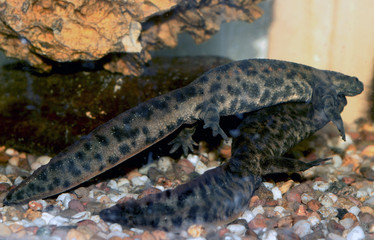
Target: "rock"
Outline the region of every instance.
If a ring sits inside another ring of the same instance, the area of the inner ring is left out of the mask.
[[[347,235],[346,239],[349,240],[360,240],[365,239],[365,235],[363,229],[359,226],[357,226],[353,228]]]
[[[312,233],[314,231],[312,231],[310,223],[306,220],[301,220],[297,222],[296,222],[292,228],[295,233],[301,238],[302,238],[308,234]]]
[[[193,225],[189,227],[187,231],[189,235],[193,237],[194,238],[200,237],[201,235],[205,233],[205,230],[203,226],[201,225]]]
[[[1,237],[5,237],[9,236],[12,232],[8,226],[2,223],[0,223],[0,235]]]
[[[227,229],[232,233],[238,236],[244,236],[245,232],[246,232],[246,228],[242,225],[238,224],[231,224],[227,226]]]

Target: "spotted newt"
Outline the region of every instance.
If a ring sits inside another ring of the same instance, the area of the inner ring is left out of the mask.
[[[171,231],[176,231],[184,229],[193,224],[227,223],[246,209],[251,197],[261,182],[261,175],[272,173],[302,171],[319,164],[322,160],[305,163],[301,161],[283,158],[283,154],[296,144],[309,136],[329,122],[328,117],[321,111],[315,111],[311,118],[310,114],[311,104],[299,103],[286,103],[279,105],[262,109],[247,116],[239,126],[240,133],[238,137],[233,138],[232,155],[229,162],[206,172],[190,182],[179,186],[172,190],[167,190],[163,192],[146,196],[138,200],[130,200],[101,211],[100,216],[104,221],[116,222],[128,227],[156,228]],[[344,95],[339,95],[337,110],[342,111],[346,103]]]
[[[34,199],[45,198],[70,189],[115,166],[161,140],[179,128],[183,124],[203,119],[205,128],[211,128],[214,136],[219,134],[227,140],[227,134],[220,128],[219,121],[221,116],[250,112],[266,107],[287,102],[312,102],[314,111],[322,111],[338,128],[343,138],[345,137],[343,123],[339,113],[336,109],[338,95],[353,96],[359,94],[363,89],[363,84],[356,78],[332,71],[320,70],[307,66],[290,62],[265,59],[251,59],[228,63],[213,69],[205,73],[188,85],[152,99],[122,113],[106,123],[98,127],[71,146],[62,151],[47,164],[41,167],[8,193],[4,200],[5,205],[24,203]]]

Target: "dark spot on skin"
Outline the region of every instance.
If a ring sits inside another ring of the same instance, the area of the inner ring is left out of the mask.
[[[230,95],[235,96],[236,96],[240,94],[240,89],[236,87],[231,85],[227,85],[227,91]]]
[[[274,61],[274,65],[279,69],[283,70],[287,69],[287,67],[285,63],[281,61]]]
[[[176,122],[177,127],[178,126],[183,124],[184,122],[184,120],[182,118],[178,118]]]
[[[220,81],[222,79],[220,75],[219,74],[216,78],[217,81]]]
[[[149,134],[149,130],[148,127],[144,126],[142,129],[142,131],[144,135],[148,135]]]
[[[165,135],[164,131],[162,130],[160,130],[158,134],[158,137],[161,138]]]
[[[63,161],[60,158],[59,160],[53,161],[50,163],[50,167],[51,171],[64,171]]]
[[[153,111],[152,110],[148,108],[148,106],[144,104],[145,105],[140,106],[138,113],[141,117],[147,120],[147,121],[150,120],[153,113]]]
[[[121,145],[119,148],[119,152],[120,150],[121,154],[125,155],[129,153],[130,151],[130,147],[126,144]]]
[[[201,83],[204,84],[206,84],[208,81],[209,83],[209,78],[205,75],[204,75],[202,76],[197,80]]]
[[[169,132],[173,131],[176,127],[176,125],[172,124],[168,125],[167,124],[166,128],[168,132]]]
[[[271,70],[269,68],[265,68],[261,71],[265,74],[270,74],[271,72]]]
[[[208,212],[206,211],[203,216],[204,221],[207,222],[210,220],[210,216]]]
[[[132,140],[131,143],[132,146],[135,147],[137,146],[137,144],[135,140]]]
[[[279,86],[276,81],[278,78],[269,77],[267,78],[266,79],[264,86],[270,88],[277,88],[275,87]]]
[[[245,61],[240,61],[236,63],[237,67],[243,72],[246,72],[251,66],[252,68],[252,64],[248,61],[244,60]]]
[[[15,194],[15,198],[18,199],[23,199],[24,197],[24,192],[25,191],[21,190],[19,191]]]
[[[193,86],[186,86],[184,89],[185,95],[190,98],[195,97],[197,94],[196,88]]]
[[[171,219],[172,223],[175,227],[180,227],[182,224],[182,217],[180,216],[176,216]]]
[[[87,172],[91,171],[91,166],[88,164],[86,163],[82,165],[82,168]]]
[[[84,152],[79,151],[75,153],[75,158],[81,161],[83,161],[85,157],[85,156]]]
[[[199,207],[195,205],[191,207],[188,213],[188,218],[193,221],[195,221],[197,216],[197,212],[199,212]]]
[[[250,84],[250,86],[249,86],[247,91],[250,97],[253,98],[258,98],[258,97],[260,93],[260,92],[259,88],[257,84]]]
[[[70,183],[71,185],[70,181],[66,180],[65,180],[63,184],[63,187],[66,188],[70,187]]]
[[[184,95],[181,91],[177,91],[173,93],[173,94],[175,98],[178,103],[184,102],[186,101],[186,97]]]
[[[197,112],[200,112],[203,108],[204,107],[204,103],[202,103],[198,104],[195,108],[196,113]]]
[[[301,94],[303,91],[302,87],[298,84],[300,83],[294,82],[292,82],[293,87],[297,92],[297,93]]]
[[[47,181],[48,177],[47,174],[48,173],[44,171],[40,173],[37,177],[37,179],[43,181]]]
[[[31,191],[35,191],[35,184],[34,183],[30,183],[29,182],[28,187]]]
[[[227,100],[226,99],[225,96],[221,95],[218,97],[218,102],[223,103]]]
[[[221,84],[219,83],[214,83],[210,86],[209,93],[213,94],[211,93],[215,93],[218,92],[221,88]]]
[[[56,187],[60,185],[61,183],[60,179],[56,177],[54,178],[53,179],[53,183]]]
[[[38,191],[40,193],[45,191],[45,187],[43,186],[38,185],[38,187],[37,185],[35,189],[37,193]]]
[[[91,143],[87,142],[86,143],[85,142],[83,146],[86,151],[90,151],[92,148],[92,147]]]
[[[117,141],[118,142],[122,142],[125,138],[126,140],[127,135],[125,131],[122,129],[118,127],[115,126],[111,128],[111,131],[113,136]]]
[[[307,74],[303,72],[299,72],[300,76],[301,74],[302,79],[307,79]]]
[[[75,169],[70,169],[71,175],[75,177],[79,177],[82,173],[81,170],[77,169],[79,168],[73,168]]]
[[[296,75],[296,72],[293,70],[292,69],[290,73],[289,71],[286,75],[287,78],[290,79],[295,79]]]
[[[48,186],[48,190],[51,191],[55,188],[53,185],[54,184],[49,184]]]
[[[147,144],[151,144],[155,142],[156,140],[156,138],[152,137],[146,137],[145,142]]]
[[[167,102],[154,98],[156,99],[151,100],[150,103],[155,109],[162,110],[166,110],[168,109],[168,105]]]
[[[102,160],[102,155],[100,153],[96,153],[94,156],[94,159],[98,160],[100,163]]]
[[[247,70],[245,73],[248,77],[249,75],[249,77],[258,75],[258,71],[254,69],[249,69],[251,70]]]
[[[233,99],[230,104],[230,110],[229,114],[232,114],[236,112],[236,107],[238,100],[239,99]]]
[[[111,164],[114,164],[118,162],[120,159],[119,157],[115,156],[111,156],[108,158],[108,162]]]
[[[239,83],[241,82],[241,78],[237,76],[236,78],[235,76],[235,80]]]
[[[77,177],[81,175],[81,171],[77,168],[74,161],[72,160],[74,159],[69,159],[71,158],[67,159],[66,160],[68,169],[72,176]]]
[[[105,136],[101,135],[96,135],[95,137],[99,143],[103,146],[107,146],[109,145],[109,141],[108,140]]]
[[[216,68],[215,71],[216,72],[220,74],[222,74],[228,71],[230,68],[232,64],[224,64],[226,65],[222,65]]]
[[[130,115],[125,116],[122,121],[124,124],[125,125],[129,125],[131,121],[132,117],[132,115],[128,114]]]
[[[105,167],[105,165],[101,165],[99,168],[99,171],[102,171]]]

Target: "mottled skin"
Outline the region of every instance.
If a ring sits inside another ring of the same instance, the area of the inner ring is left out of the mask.
[[[338,94],[353,96],[359,94],[363,89],[363,85],[357,78],[330,71],[325,71],[294,63],[274,60],[258,59],[252,59],[234,62],[218,67],[207,72],[187,86],[147,101],[119,115],[108,122],[100,126],[71,146],[61,152],[46,165],[39,168],[6,196],[4,204],[12,204],[25,203],[31,200],[48,197],[72,188],[113,167],[140,152],[151,145],[159,141],[180,127],[183,123],[190,123],[200,119],[204,121],[204,126],[212,129],[214,135],[220,134],[223,138],[228,138],[219,125],[220,116],[254,111],[266,107],[286,102],[312,102],[315,110],[324,111],[330,120],[336,124],[344,139],[344,128],[339,114],[336,110],[337,98]]]
[[[262,181],[260,175],[271,173],[302,171],[319,164],[322,160],[306,163],[296,160],[284,159],[280,157],[293,146],[327,124],[329,120],[323,112],[314,112],[314,117],[309,115],[311,104],[295,103],[286,103],[280,105],[267,108],[255,112],[246,117],[239,127],[241,134],[233,140],[232,156],[228,163],[207,172],[190,182],[179,186],[173,190],[169,190],[156,194],[146,196],[139,200],[132,200],[101,211],[100,216],[104,221],[116,222],[128,227],[134,227],[157,228],[171,231],[183,229],[193,224],[220,223],[228,222],[245,210],[253,193]],[[340,113],[346,104],[345,97],[340,94],[338,107]]]

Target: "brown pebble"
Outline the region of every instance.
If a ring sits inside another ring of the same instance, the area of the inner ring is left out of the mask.
[[[286,196],[286,199],[291,202],[296,202],[301,203],[301,196],[298,192],[293,191],[289,192]]]
[[[278,223],[278,228],[284,227],[288,228],[292,227],[293,223],[293,218],[290,216],[284,216],[286,217],[281,217],[278,222],[277,225]]]
[[[301,203],[298,209],[297,208],[296,214],[299,216],[306,216],[308,215],[306,211],[306,206],[302,204]]]
[[[321,204],[318,200],[313,199],[311,200],[307,203],[307,207],[313,211],[316,211],[321,208],[322,205]]]
[[[69,203],[68,205],[70,209],[71,209],[77,212],[81,212],[85,211],[85,208],[81,201],[74,199],[72,199]]]
[[[8,226],[2,223],[0,223],[0,236],[9,236],[12,232]]]
[[[29,209],[24,213],[24,217],[31,221],[33,221],[37,218],[40,218],[42,214],[40,211],[35,211],[31,209]]]
[[[343,217],[342,219],[349,218],[353,219],[356,223],[358,221],[356,216],[354,214],[350,213],[346,213]]]
[[[38,231],[39,227],[35,226],[31,226],[29,227],[25,227],[26,234],[29,235],[36,235],[37,231]]]
[[[161,192],[161,190],[157,188],[152,187],[150,188],[149,188],[145,190],[139,195],[138,199],[140,199],[146,196],[151,194],[155,194]]]
[[[75,229],[70,229],[67,234],[66,236],[66,240],[85,240],[90,238],[88,237],[87,239],[87,236],[83,233]]]
[[[201,225],[193,225],[189,227],[187,231],[189,235],[195,238],[199,237],[205,233],[205,228]]]
[[[87,197],[89,194],[89,190],[87,188],[83,187],[79,187],[78,189],[74,190],[74,192],[77,196],[79,198]]]
[[[11,186],[7,183],[0,183],[0,192],[4,192],[8,191],[8,190],[10,187]]]
[[[43,210],[43,205],[40,203],[36,201],[30,201],[28,204],[29,208],[35,211],[39,211]]]
[[[195,169],[195,168],[191,162],[189,160],[185,159],[182,159],[178,161],[176,165],[176,170],[177,172],[182,171],[186,174],[188,175],[188,174],[192,173]]]
[[[152,232],[152,234],[156,240],[167,240],[169,239],[166,232],[164,231],[158,230],[156,230]]]
[[[352,177],[344,177],[343,176],[342,181],[348,185],[349,185],[356,181],[356,179]]]
[[[251,220],[248,224],[249,229],[256,230],[254,229],[262,228],[266,228],[267,226],[266,222],[270,220],[271,219],[267,218],[261,214],[257,214],[254,219]]]
[[[133,170],[126,174],[126,177],[129,178],[127,179],[131,181],[134,177],[139,177],[143,175],[140,173],[139,172],[136,168],[135,170]]]
[[[11,224],[10,226],[9,224],[9,229],[14,233],[24,230],[24,226],[23,226],[19,224]]]
[[[111,240],[122,240],[124,239],[118,236],[114,236],[108,239]]]
[[[141,240],[156,240],[156,239],[149,231],[145,231],[141,236]]]

